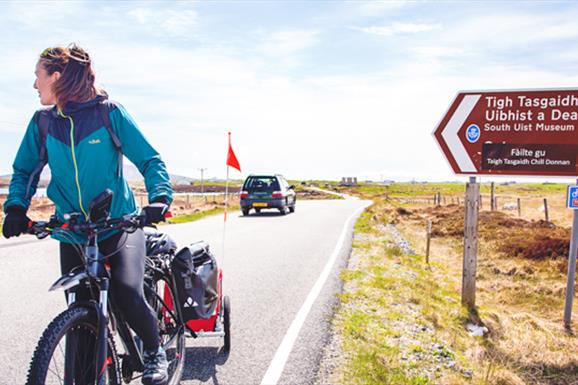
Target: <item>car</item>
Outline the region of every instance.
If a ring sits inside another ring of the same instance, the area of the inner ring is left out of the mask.
[[[259,214],[263,209],[276,209],[280,211],[282,215],[295,212],[296,199],[295,186],[289,184],[283,176],[279,174],[272,174],[270,175],[249,175],[244,182],[240,195],[240,203],[242,214],[247,216],[252,208]]]

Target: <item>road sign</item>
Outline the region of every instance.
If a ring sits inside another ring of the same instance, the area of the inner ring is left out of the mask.
[[[460,92],[435,130],[433,134],[455,173],[460,174],[564,176],[578,176],[578,89],[562,89],[558,90],[470,91]]]
[[[568,188],[567,201],[567,207],[571,209],[578,209],[578,186],[569,186]]]

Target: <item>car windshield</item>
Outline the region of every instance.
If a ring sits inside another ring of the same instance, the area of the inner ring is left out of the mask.
[[[264,176],[260,177],[252,177],[247,179],[244,186],[244,190],[258,192],[269,192],[276,191],[280,190],[279,184],[276,177],[271,177]]]

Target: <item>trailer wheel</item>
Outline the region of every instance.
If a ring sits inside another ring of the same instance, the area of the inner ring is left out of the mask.
[[[229,353],[230,351],[231,343],[230,320],[230,300],[228,296],[224,296],[223,301],[223,318],[224,334],[225,332],[224,339],[224,352]]]

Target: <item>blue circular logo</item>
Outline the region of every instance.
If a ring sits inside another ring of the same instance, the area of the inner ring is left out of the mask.
[[[473,143],[477,142],[480,137],[480,130],[478,126],[474,124],[472,124],[467,128],[466,132],[466,136],[467,140],[471,143]]]

